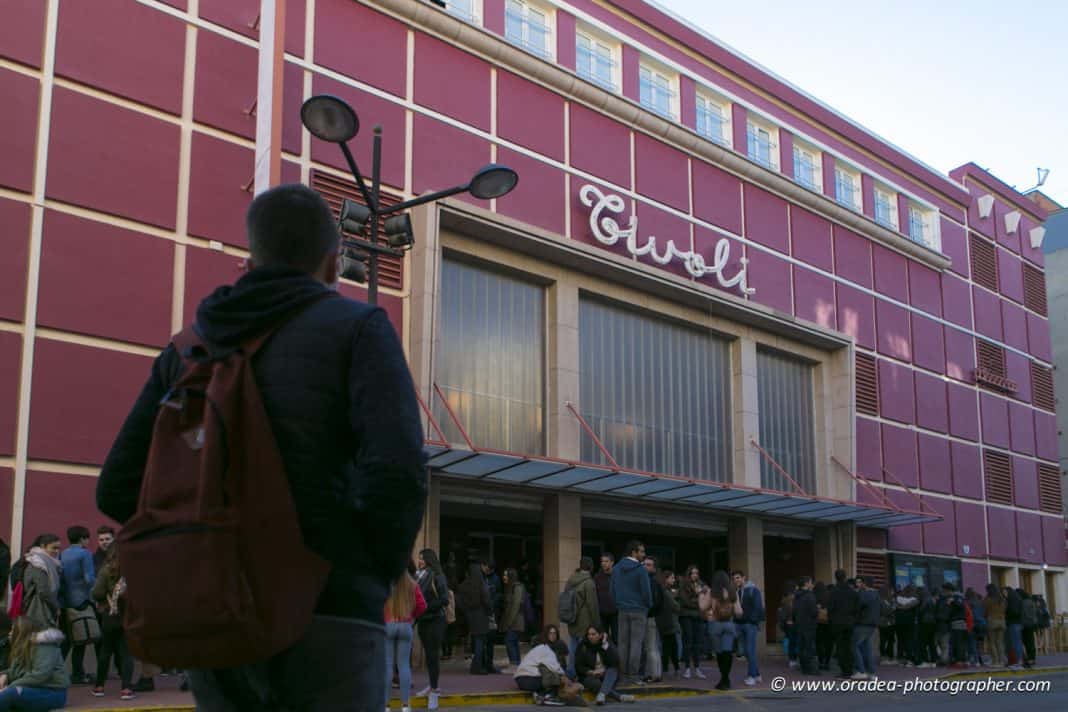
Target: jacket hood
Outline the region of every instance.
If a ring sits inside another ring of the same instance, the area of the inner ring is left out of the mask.
[[[628,557],[629,558],[623,558],[616,566],[621,568],[624,573],[629,573],[636,568],[644,568],[641,563]]]
[[[62,643],[64,639],[64,634],[59,630],[55,628],[49,628],[35,634],[34,641],[38,644],[51,644],[58,645]]]
[[[223,346],[236,346],[260,334],[331,291],[328,287],[306,273],[287,267],[262,267],[247,273],[232,286],[221,286],[199,304],[196,315],[195,328],[200,337],[214,345]]]
[[[588,572],[579,570],[573,573],[569,578],[567,582],[568,586],[578,585],[587,580],[592,580],[592,575]]]

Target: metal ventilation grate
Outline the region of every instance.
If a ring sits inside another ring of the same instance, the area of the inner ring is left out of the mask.
[[[366,205],[357,185],[353,182],[313,168],[311,175],[311,187],[322,195],[337,217],[344,199],[350,199],[362,205]],[[380,255],[378,272],[380,287],[384,287],[399,290],[403,289],[403,259],[389,255]],[[401,201],[401,198],[381,193],[381,205],[387,206]],[[384,230],[384,217],[380,217],[379,228],[381,236]]]
[[[1014,504],[1011,462],[1009,456],[1003,453],[989,450],[983,450],[983,466],[987,501],[1009,505]]]
[[[858,412],[875,416],[879,415],[879,395],[876,359],[872,356],[866,354],[856,353],[856,407]]]
[[[1032,361],[1030,367],[1032,386],[1032,396],[1033,404],[1037,407],[1051,412],[1055,412],[1056,402],[1052,369]]]
[[[1038,468],[1040,505],[1041,510],[1060,515],[1063,511],[1063,506],[1061,476],[1060,470],[1056,465],[1040,464]]]
[[[887,584],[888,578],[888,558],[886,555],[862,552],[857,552],[857,574],[863,576],[870,576],[873,580],[876,588],[881,587]]]
[[[1024,303],[1027,308],[1043,316],[1047,316],[1047,294],[1045,274],[1042,270],[1027,264],[1023,264]]]
[[[992,291],[998,291],[997,249],[994,244],[973,233],[970,238],[972,278],[974,282]]]

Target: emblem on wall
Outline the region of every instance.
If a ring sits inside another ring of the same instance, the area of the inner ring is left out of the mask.
[[[737,286],[745,296],[754,294],[756,290],[747,286],[747,257],[741,257],[738,273],[728,278],[723,274],[730,259],[730,241],[724,237],[717,241],[713,254],[712,262],[708,263],[702,255],[692,250],[683,251],[678,249],[672,240],[668,240],[662,252],[658,252],[656,236],[648,236],[644,244],[640,246],[637,234],[638,220],[637,215],[631,215],[626,228],[621,227],[616,218],[604,213],[623,213],[626,205],[623,198],[614,194],[605,195],[596,185],[588,184],[581,188],[579,195],[582,204],[591,208],[589,219],[590,228],[595,238],[604,245],[611,246],[623,239],[629,253],[635,257],[649,256],[657,264],[666,265],[676,258],[683,262],[688,273],[697,279],[714,273],[720,286],[727,289]]]

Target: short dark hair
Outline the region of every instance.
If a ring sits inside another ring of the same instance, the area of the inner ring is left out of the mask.
[[[601,553],[600,558],[607,558],[611,562],[615,561],[614,555],[610,552],[606,551]]]
[[[639,550],[644,548],[643,543],[637,540],[629,540],[626,545],[626,552],[628,556]]]
[[[836,582],[840,583],[844,583],[847,579],[847,575],[844,569],[839,569],[834,572],[834,577]]]
[[[56,542],[60,542],[60,537],[51,533],[45,533],[37,536],[31,544],[31,548],[42,547],[42,548]]]
[[[800,586],[803,586],[813,580],[811,576],[802,576],[800,579]]]
[[[67,533],[67,537],[70,544],[75,544],[90,538],[90,532],[88,528],[80,525],[76,525],[68,528]]]
[[[736,570],[732,572],[732,577],[735,576],[740,576],[745,579],[745,573],[741,570]]]
[[[646,561],[651,561],[655,567],[657,563],[657,561],[656,557],[650,555],[646,555],[643,560],[643,564]]]
[[[248,209],[246,217],[246,227],[252,261],[257,267],[284,266],[311,273],[317,269],[325,257],[338,249],[340,237],[332,211],[324,199],[315,191],[301,184],[285,184],[265,191],[254,199]]]
[[[115,534],[115,529],[112,527],[107,525],[103,525],[98,527],[96,532],[98,536],[104,534],[111,534],[113,537]]]
[[[588,572],[592,570],[593,566],[593,562],[592,557],[584,556],[580,558],[579,566],[579,570]]]

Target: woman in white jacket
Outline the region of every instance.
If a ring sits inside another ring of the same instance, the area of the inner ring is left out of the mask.
[[[559,688],[567,682],[567,676],[555,652],[549,645],[541,644],[532,648],[522,659],[514,674],[515,682],[520,690],[532,692],[535,704],[553,706],[563,706],[564,704],[558,697]],[[555,673],[557,684],[552,684],[551,679]],[[551,674],[543,676],[543,668]]]

